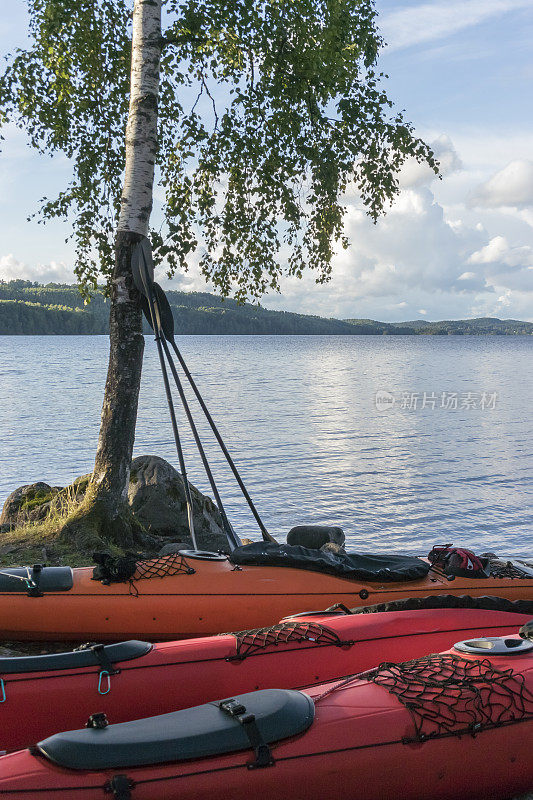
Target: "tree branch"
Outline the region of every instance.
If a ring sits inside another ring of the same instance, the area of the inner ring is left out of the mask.
[[[204,36],[193,36],[184,34],[180,36],[174,36],[166,34],[159,39],[161,49],[162,49],[170,45],[180,46],[181,45],[192,44],[196,45],[207,44],[208,38]]]

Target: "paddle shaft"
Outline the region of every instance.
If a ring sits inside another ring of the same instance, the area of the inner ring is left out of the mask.
[[[143,257],[143,263],[145,267],[141,274],[149,306],[158,353],[171,420],[185,492],[187,508],[188,525],[194,549],[198,549],[194,527],[192,500],[190,490],[183,453],[168,377],[162,344],[160,317],[155,308],[151,284],[147,274],[146,264]]]
[[[199,390],[176,344],[174,339],[167,336],[185,374],[205,415],[227,461],[241,490],[258,525],[264,540],[276,543],[274,538],[267,530],[253,502],[229,453],[214,421],[204,402]]]
[[[179,393],[182,404],[194,438],[218,508],[222,518],[223,524],[230,548],[233,549],[241,544],[232,527],[227,516],[217,487],[209,464],[194,421],[184,392],[183,387],[170,352],[166,340],[163,336],[162,341],[162,345]]]
[[[153,269],[150,246],[147,238],[143,238],[134,251],[132,258],[132,271],[134,281],[144,300],[143,311],[155,334],[176,443],[188,499],[190,495],[179,437],[162,349],[163,347],[179,392],[182,403],[220,512],[230,547],[240,546],[240,542],[227,517],[184,393],[183,388],[170,353],[167,346],[167,342],[171,344],[211,428],[256,521],[264,540],[277,543],[273,536],[267,531],[236,467],[209,412],[197,386],[175,342],[173,315],[167,298],[159,285],[153,281]]]

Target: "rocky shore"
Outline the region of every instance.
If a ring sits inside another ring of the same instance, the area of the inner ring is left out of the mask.
[[[188,531],[187,507],[182,477],[171,464],[158,456],[147,455],[137,457],[132,461],[128,491],[128,503],[131,510],[146,531],[152,546],[150,556],[158,553],[160,549],[178,545],[183,548],[192,547],[192,542]],[[26,547],[27,542],[19,542],[12,534],[23,528],[42,523],[73,505],[82,501],[91,476],[85,475],[76,479],[70,486],[64,487],[50,485],[42,481],[22,486],[14,490],[5,501],[0,518],[0,560],[14,563]],[[199,546],[204,549],[216,551],[227,547],[227,540],[223,530],[221,516],[214,502],[191,484],[194,524]],[[38,559],[52,564],[56,562],[53,545],[49,548],[44,547]]]

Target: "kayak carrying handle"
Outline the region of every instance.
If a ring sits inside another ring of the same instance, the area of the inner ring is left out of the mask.
[[[3,678],[0,678],[0,703],[4,703],[6,701],[7,697],[6,698],[5,684]]]

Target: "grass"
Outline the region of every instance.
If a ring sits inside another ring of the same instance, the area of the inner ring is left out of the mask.
[[[0,567],[13,566],[24,566],[38,563],[56,566],[67,564],[71,566],[86,566],[93,563],[90,553],[80,552],[79,547],[71,547],[59,538],[61,524],[58,519],[52,518],[44,521],[25,525],[3,535],[0,550]]]
[[[92,547],[84,548],[79,539],[71,543],[65,541],[61,536],[62,529],[78,508],[80,484],[77,482],[53,496],[59,500],[53,504],[44,520],[29,522],[3,534],[0,540],[0,567],[31,565],[35,563],[45,563],[50,566],[68,565],[73,566],[85,566],[93,564]],[[123,554],[119,548],[110,543],[106,548],[115,555]],[[31,499],[32,506],[37,505],[36,498]],[[46,497],[38,502],[47,502]]]

